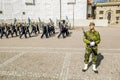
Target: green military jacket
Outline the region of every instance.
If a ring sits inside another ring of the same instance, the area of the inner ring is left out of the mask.
[[[97,46],[100,42],[101,41],[99,32],[95,30],[93,32],[90,30],[85,32],[86,38],[85,35],[83,39],[84,43],[86,43],[87,46],[89,46],[91,41],[94,41],[96,45]]]

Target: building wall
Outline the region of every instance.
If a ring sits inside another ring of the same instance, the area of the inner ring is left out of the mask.
[[[101,2],[99,3],[104,2],[108,2],[110,0],[94,0],[92,1],[96,3]]]
[[[109,2],[120,2],[120,0],[109,0]]]
[[[120,23],[120,16],[120,12],[117,13],[116,13],[118,9],[120,11],[120,6],[113,5],[115,6],[111,5],[111,6],[106,4],[106,6],[102,6],[102,3],[101,6],[97,6],[96,9],[96,19],[108,19],[108,12],[112,13],[111,14],[111,20],[109,21],[111,25],[112,24],[116,24],[117,22]],[[119,20],[117,20],[117,16],[119,19]]]
[[[0,10],[4,13],[0,14],[0,20],[3,19],[2,21],[8,22],[10,23],[14,21],[13,19],[16,18],[21,20],[22,21],[27,21],[28,17],[32,19],[34,19],[34,21],[38,21],[38,19],[39,17],[42,21],[47,20],[51,17],[54,22],[60,18],[60,0],[4,0],[0,0]],[[62,16],[62,19],[66,19],[66,15],[67,16],[72,26],[73,24],[73,5],[69,5],[66,3],[71,2],[77,1],[76,2],[76,4],[74,6],[74,14],[75,22],[74,26],[88,26],[90,21],[92,20],[86,20],[87,16],[87,0],[61,0],[62,2],[62,14],[61,12]],[[106,21],[108,20],[94,20],[94,21],[97,25],[98,26],[103,26],[104,23],[104,26],[107,26]],[[103,24],[100,23],[102,22]],[[33,2],[35,1],[35,3]]]
[[[3,13],[4,14],[0,14],[0,18],[3,19],[11,19],[15,18],[20,19],[27,19],[29,17],[32,19],[38,19],[38,17],[39,17],[44,20],[44,19],[48,19],[51,18],[55,20],[60,18],[60,1],[58,0],[34,0],[35,2],[35,4],[26,5],[25,3],[31,3],[34,1],[32,0],[0,0],[0,9]],[[75,19],[86,19],[87,9],[87,0],[77,0],[76,3],[74,10],[75,8]],[[62,2],[62,19],[66,19],[66,17],[67,15],[69,19],[72,19],[73,17],[73,6],[71,5],[66,4],[71,1],[73,2],[76,0],[61,0]]]

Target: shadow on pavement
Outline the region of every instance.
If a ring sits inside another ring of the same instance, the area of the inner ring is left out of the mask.
[[[97,66],[98,67],[99,67],[101,63],[104,58],[104,57],[100,52],[98,55]]]
[[[97,62],[96,67],[99,67],[101,63],[104,58],[104,56],[100,53],[98,54],[98,58]],[[90,61],[88,65],[88,67],[92,66],[92,61]]]

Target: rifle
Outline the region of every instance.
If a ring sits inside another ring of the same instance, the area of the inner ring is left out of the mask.
[[[83,33],[85,37],[85,38],[91,41],[94,41],[89,37],[87,36],[83,27],[82,28]]]
[[[94,40],[90,39],[91,38],[87,36],[83,27],[82,28],[83,33],[85,37],[85,38],[91,41],[92,41]],[[92,46],[90,46],[91,50],[94,55],[98,55],[97,54],[92,48]]]

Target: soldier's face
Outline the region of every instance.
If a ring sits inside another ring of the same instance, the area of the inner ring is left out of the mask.
[[[95,25],[94,27],[94,25],[90,25],[90,30],[94,30]]]

